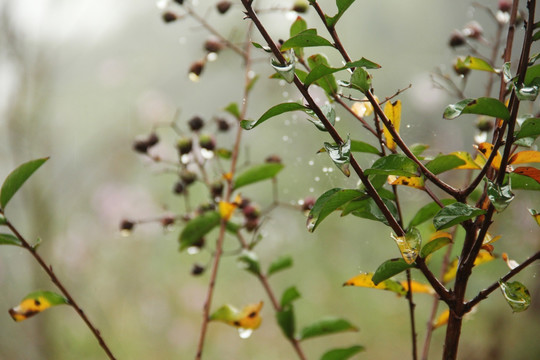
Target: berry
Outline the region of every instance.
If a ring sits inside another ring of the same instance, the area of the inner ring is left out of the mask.
[[[302,210],[304,211],[308,211],[312,209],[315,203],[315,199],[312,197],[306,197],[303,202],[302,206]]]
[[[208,39],[204,44],[204,48],[207,52],[212,53],[217,53],[223,49],[223,45],[219,40],[213,39]]]
[[[247,220],[254,220],[259,218],[261,214],[260,209],[252,205],[248,205],[242,209],[242,211],[244,215]]]
[[[232,4],[230,1],[221,1],[217,3],[216,6],[217,9],[220,14],[225,14],[230,8]]]
[[[191,152],[193,146],[192,139],[187,137],[183,137],[185,138],[181,138],[177,143],[177,148],[179,152],[180,155],[189,154],[187,153]]]
[[[462,33],[456,30],[454,30],[451,34],[450,40],[449,41],[449,45],[453,48],[464,45],[466,42],[464,37]]]
[[[200,147],[210,151],[212,151],[215,149],[216,145],[215,138],[214,140],[213,136],[206,134],[201,134],[199,138],[199,145]]]
[[[135,223],[129,220],[122,220],[120,226],[120,230],[123,231],[130,231],[134,229]]]
[[[217,123],[218,131],[222,132],[226,132],[230,129],[230,125],[228,121],[226,119],[222,118],[218,118],[216,121]]]
[[[200,60],[198,60],[191,64],[190,68],[189,69],[189,73],[190,75],[193,74],[193,76],[198,77],[200,76],[204,68],[204,62]]]
[[[185,169],[180,173],[180,177],[183,182],[185,185],[189,185],[196,181],[197,177],[196,173],[193,172],[186,169]]]
[[[224,187],[223,183],[221,181],[217,180],[210,185],[210,191],[213,198],[220,197],[221,197],[223,193]]]
[[[281,164],[282,162],[282,158],[277,155],[274,154],[269,156],[265,159],[266,164],[267,163],[277,163]]]
[[[183,182],[182,181],[178,181],[174,186],[173,188],[173,192],[176,194],[183,194],[185,190],[185,186]]]
[[[511,11],[513,1],[511,0],[499,0],[498,5],[498,9],[503,12],[507,12],[507,13]]]
[[[195,263],[192,268],[191,271],[191,275],[196,276],[203,274],[205,270],[205,267],[197,263]]]
[[[303,0],[297,0],[294,4],[292,10],[298,13],[304,13],[308,11],[309,5],[307,1]]]
[[[176,21],[178,18],[176,14],[172,12],[168,11],[162,14],[162,20],[166,23],[168,23]]]
[[[197,131],[204,127],[204,121],[201,117],[197,116],[193,116],[188,122],[188,125],[192,131]]]

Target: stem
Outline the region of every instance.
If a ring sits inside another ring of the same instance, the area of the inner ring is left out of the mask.
[[[410,269],[407,269],[406,272],[408,287],[407,295],[406,296],[408,300],[409,306],[409,314],[411,327],[412,355],[413,360],[417,360],[417,334],[415,324],[415,309],[416,305],[413,301],[412,292],[412,286],[411,273]]]
[[[23,248],[30,252],[30,253],[42,268],[48,275],[53,283],[67,299],[70,306],[74,308],[74,309],[94,335],[100,345],[107,355],[109,359],[114,360],[116,359],[102,337],[100,332],[91,322],[83,310],[74,299],[68,290],[58,278],[54,272],[52,266],[47,265],[43,258],[38,254],[35,248],[30,245],[28,241],[24,238],[11,222],[6,219],[6,225],[21,242]]]

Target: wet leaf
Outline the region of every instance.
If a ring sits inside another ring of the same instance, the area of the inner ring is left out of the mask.
[[[338,10],[337,14],[332,17],[330,17],[326,15],[325,16],[326,23],[329,28],[333,28],[345,12],[352,4],[355,0],[336,0],[336,3]]]
[[[498,71],[493,68],[489,63],[482,59],[470,56],[465,57],[467,58],[457,58],[456,69],[461,70],[465,69],[485,71],[489,72],[498,73]]]
[[[9,245],[22,246],[22,242],[16,237],[15,236],[10,234],[0,233],[0,245]]]
[[[280,271],[284,270],[293,266],[293,261],[292,257],[288,256],[281,256],[270,264],[267,271],[267,275],[268,277],[273,274]]]
[[[383,290],[391,291],[396,293],[399,295],[405,295],[406,293],[402,285],[398,282],[394,280],[390,279],[385,280],[375,285],[372,280],[373,273],[362,273],[346,281],[342,286],[351,286],[373,288]]]
[[[534,209],[528,209],[529,212],[538,225],[540,226],[540,213],[538,212]]]
[[[494,147],[492,144],[485,142],[479,144],[476,148],[486,160],[489,158],[492,152]],[[501,156],[499,151],[498,151],[493,160],[491,164],[492,167],[498,170],[500,166],[502,160],[502,156]]]
[[[363,101],[358,101],[353,103],[351,107],[351,111],[357,116],[362,118],[366,116],[368,116],[372,114],[374,109],[372,104],[365,97]]]
[[[294,81],[295,73],[295,61],[296,60],[292,59],[285,64],[282,64],[274,59],[271,60],[271,65],[274,70],[288,83],[292,83]]]
[[[253,166],[239,174],[237,176],[234,182],[234,188],[235,190],[247,185],[266,180],[273,178],[282,170],[284,166],[279,163],[266,163]]]
[[[540,78],[540,64],[528,67],[525,77],[524,81],[524,85],[527,86],[533,85],[537,78]]]
[[[452,242],[452,235],[448,233],[444,232],[436,232],[432,237],[429,242],[424,245],[421,250],[420,255],[423,258],[425,258],[434,252],[446,246]]]
[[[220,224],[221,220],[221,217],[219,213],[215,211],[210,211],[202,214],[194,218],[187,223],[180,234],[179,238],[180,248],[179,250],[182,251],[190,247],[199,242],[201,238],[202,238]]]
[[[497,99],[485,97],[482,97],[477,99],[466,99],[454,104],[448,105],[444,112],[443,117],[450,120],[454,119],[463,114],[473,114],[484,115],[499,118],[504,120],[508,120],[510,116],[510,113],[505,105]]]
[[[388,183],[391,185],[402,185],[412,187],[418,189],[424,189],[424,179],[421,177],[411,177],[399,176],[392,175],[388,176]]]
[[[388,221],[383,213],[372,198],[367,198],[365,199],[354,200],[343,206],[343,210],[341,216],[349,215],[347,214],[351,213],[355,216],[371,220],[382,222],[388,226]],[[396,218],[398,218],[397,209],[393,201],[383,198],[382,200],[392,215]]]
[[[431,172],[436,175],[462,166],[466,165],[466,161],[457,156],[453,154],[447,155],[440,155],[431,161],[425,164],[425,167]]]
[[[301,295],[296,288],[296,287],[292,286],[292,287],[287,288],[282,295],[281,301],[280,304],[282,308],[286,308],[292,304],[293,302],[301,297]]]
[[[281,47],[281,51],[285,51],[294,48],[299,48],[312,47],[325,46],[334,47],[332,43],[326,39],[318,35],[316,29],[306,29],[293,36],[284,42]]]
[[[377,69],[381,66],[364,58],[361,59],[357,61],[348,63],[341,67],[335,68],[329,66],[327,62],[325,63],[319,63],[314,66],[309,73],[304,81],[304,85],[308,86],[325,76],[347,69],[359,67],[363,67],[369,69]]]
[[[251,273],[256,275],[260,275],[261,273],[259,260],[256,254],[252,251],[246,250],[244,249],[240,255],[237,260],[240,267]]]
[[[348,321],[344,319],[338,318],[326,318],[316,322],[305,327],[300,331],[299,338],[300,341],[306,340],[306,339],[318,336],[328,335],[341,332],[352,331],[358,331],[358,329]]]
[[[328,104],[326,104],[321,107],[321,110],[326,118],[330,123],[332,126],[335,125],[335,121],[336,115],[335,111],[332,105]],[[314,124],[317,128],[318,129],[322,131],[328,131],[323,123],[313,111],[309,110],[305,112],[312,117],[307,119]]]
[[[338,86],[334,76],[330,73],[325,75],[324,75],[315,80],[313,78],[309,78],[309,73],[304,80],[305,85],[308,80],[310,81],[307,86],[313,82],[322,88],[330,98],[338,92]],[[330,67],[328,60],[325,55],[319,54],[315,54],[308,57],[308,64],[311,69],[322,67]]]
[[[540,134],[540,118],[527,118],[521,125],[520,129],[519,131],[515,133],[515,138],[516,140],[529,137],[535,138],[539,136]]]
[[[443,276],[443,282],[447,283],[455,278],[457,271],[458,263],[458,259],[454,259],[450,264],[447,271]],[[477,266],[495,259],[495,257],[485,250],[480,250],[474,262],[474,266]]]
[[[516,92],[516,97],[521,101],[535,101],[538,96],[539,92],[540,82],[540,78],[536,78],[531,86],[522,86],[515,84]]]
[[[420,208],[408,225],[409,228],[417,226],[430,219],[434,217],[441,209],[441,208],[436,202],[432,202]],[[445,205],[449,205],[454,203],[457,201],[454,199],[442,199],[441,202]]]
[[[371,167],[371,168],[365,170],[365,175],[387,175],[410,176],[415,176],[417,172],[417,164],[413,161],[404,155],[398,154],[391,154],[375,161]]]
[[[381,264],[374,273],[372,278],[372,282],[377,285],[381,282],[390,278],[404,271],[413,267],[413,265],[407,263],[401,258],[395,258],[386,261]]]
[[[509,174],[509,178],[511,181],[513,191],[514,190],[521,190],[540,191],[540,183],[534,179],[528,176],[521,175],[514,172]]]
[[[372,76],[362,67],[357,67],[354,71],[350,79],[350,87],[358,90],[365,94],[371,89],[372,80]]]
[[[350,177],[349,163],[350,165],[350,156],[351,142],[348,137],[344,144],[337,145],[333,145],[329,143],[325,142],[324,146],[328,154],[334,163],[342,172],[345,176]]]
[[[317,199],[308,216],[307,225],[308,231],[313,232],[317,227],[329,214],[338,209],[343,205],[352,200],[365,195],[363,192],[355,189],[345,189],[335,188],[326,192]]]
[[[422,241],[420,232],[415,227],[410,228],[404,236],[398,236],[392,233],[391,236],[397,244],[400,251],[405,262],[410,265],[414,263],[419,253]]]
[[[286,112],[297,111],[304,111],[308,109],[308,108],[298,103],[290,102],[282,103],[274,106],[268,110],[256,121],[244,120],[241,121],[240,124],[241,127],[246,130],[250,130],[266,121],[267,120],[278,115],[282,114]]]
[[[515,154],[509,159],[509,164],[535,163],[536,163],[540,162],[540,151],[537,151],[530,150],[526,151],[522,151]]]
[[[295,335],[296,327],[295,317],[294,312],[294,306],[290,306],[280,311],[276,312],[276,319],[284,335],[289,339],[293,339]]]
[[[229,304],[224,305],[210,315],[210,321],[219,321],[238,328],[247,329],[257,329],[260,325],[262,321],[260,314],[263,304],[262,300],[260,303],[246,305],[242,310],[240,310]]]
[[[34,160],[24,163],[20,165],[9,174],[4,181],[1,188],[0,193],[0,206],[4,212],[8,203],[15,194],[22,186],[32,175],[39,167],[49,159],[48,157]]]
[[[374,154],[380,154],[380,151],[375,147],[367,143],[360,141],[355,140],[351,140],[351,147],[350,151],[353,152],[369,153]],[[321,152],[326,152],[326,148],[323,148],[318,151]],[[331,144],[334,146],[337,144],[333,143]]]
[[[27,295],[19,304],[19,305],[10,309],[9,313],[13,319],[18,322],[26,319],[53,306],[65,304],[69,304],[68,300],[64,297],[56,293],[48,291],[37,291]]]
[[[500,186],[497,184],[486,178],[487,186],[487,195],[491,203],[494,207],[497,212],[501,212],[505,210],[514,198],[514,194],[512,193],[510,185]]]
[[[439,316],[433,325],[433,329],[436,329],[447,324],[449,319],[449,310],[444,310]]]
[[[511,282],[507,282],[499,281],[499,285],[502,292],[506,300],[514,312],[521,312],[526,310],[530,306],[531,300],[530,294],[528,289],[521,283],[517,281]]]
[[[474,161],[469,153],[464,151],[460,151],[456,152],[453,152],[449,154],[457,157],[463,161],[464,161],[464,164],[457,167],[457,169],[481,169],[481,167]]]
[[[433,223],[436,229],[439,230],[445,229],[477,217],[477,216],[485,214],[486,211],[484,210],[473,207],[467,204],[457,202],[446,206],[442,209],[435,215],[433,219]]]
[[[424,293],[432,295],[436,293],[435,292],[431,285],[422,283],[415,281],[411,281],[411,291],[414,293]],[[406,291],[408,292],[408,281],[404,280],[406,281],[401,281],[401,284],[405,290]]]
[[[399,134],[400,129],[401,113],[401,102],[402,101],[398,100],[393,103],[389,102],[385,103],[384,112],[387,117],[397,133]],[[393,137],[387,127],[383,125],[383,134],[385,138],[388,148],[392,150],[396,150],[396,144]]]
[[[322,356],[320,360],[345,360],[349,359],[353,356],[365,350],[364,346],[356,345],[347,348],[333,349],[327,352]]]

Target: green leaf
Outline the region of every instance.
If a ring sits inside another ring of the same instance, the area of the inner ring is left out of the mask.
[[[533,35],[532,40],[533,42],[539,40],[540,40],[540,31],[538,31]]]
[[[295,334],[296,328],[294,310],[294,306],[288,306],[288,307],[276,313],[276,319],[280,327],[286,338],[293,339]]]
[[[504,186],[500,186],[497,184],[486,178],[487,186],[487,196],[497,212],[501,212],[505,210],[514,198],[514,194],[512,193],[510,184]]]
[[[345,176],[350,177],[349,163],[350,165],[350,154],[351,142],[348,137],[344,144],[337,145],[333,145],[329,143],[325,142],[324,146],[327,152],[331,159],[334,163],[342,172]]]
[[[540,136],[540,118],[527,118],[521,125],[520,130],[516,133],[515,134],[515,139],[517,140],[522,138],[526,138],[530,137],[535,138],[539,136]]]
[[[365,350],[364,346],[356,345],[348,348],[334,349],[331,350],[325,353],[321,358],[321,360],[345,360],[349,359],[356,354]]]
[[[351,76],[350,81],[350,87],[358,90],[365,94],[371,89],[372,80],[372,76],[362,67],[357,67]]]
[[[335,123],[336,114],[334,109],[332,105],[330,104],[326,104],[322,106],[321,105],[321,110],[326,118],[330,123],[332,125],[336,124]],[[319,130],[324,132],[328,131],[323,123],[315,113],[315,112],[311,110],[307,110],[306,113],[311,117],[307,119],[314,124],[317,128]]]
[[[519,312],[527,310],[530,305],[531,301],[531,297],[528,289],[521,283],[517,281],[511,282],[507,282],[499,281],[499,285],[504,296],[506,300],[514,312]]]
[[[516,90],[516,95],[519,101],[535,101],[539,94],[540,90],[540,78],[535,78],[529,86],[524,86],[516,84],[515,87],[517,91]]]
[[[436,202],[432,202],[420,208],[408,225],[408,227],[415,227],[428,220],[434,217],[441,209],[441,208]],[[441,202],[445,205],[449,205],[454,203],[457,201],[454,199],[442,199]]]
[[[418,158],[421,160],[422,160],[421,155],[425,150],[429,148],[429,145],[423,144],[417,144],[419,143],[411,145],[410,149],[413,154]]]
[[[294,55],[292,55],[293,58],[289,60],[286,64],[282,64],[274,59],[271,60],[271,65],[277,73],[281,75],[281,76],[287,83],[291,83],[294,81],[295,73],[295,62]]]
[[[257,256],[254,252],[247,250],[244,249],[238,259],[239,266],[251,273],[257,275],[261,275],[260,264]]]
[[[388,222],[386,218],[375,202],[372,198],[354,200],[350,202],[343,207],[343,211],[341,217],[351,213],[355,216],[371,220],[382,222],[388,226]],[[395,218],[398,216],[396,207],[393,202],[387,199],[383,198],[382,200],[386,206]]]
[[[250,130],[266,121],[267,120],[278,115],[282,114],[286,112],[297,111],[305,111],[310,108],[308,108],[298,103],[290,102],[282,103],[274,106],[265,112],[259,119],[255,121],[243,120],[239,123],[241,127],[246,130]]]
[[[296,20],[291,24],[290,31],[290,37],[292,37],[300,33],[305,30],[307,30],[307,23],[302,17],[298,16]],[[303,58],[304,54],[303,48],[294,48],[295,53],[296,55],[299,59]]]
[[[0,226],[5,225],[7,225],[7,220],[2,213],[1,215],[0,213]]]
[[[359,330],[348,321],[344,319],[338,318],[325,318],[303,328],[299,335],[299,340],[305,340],[313,337],[332,334],[340,332],[351,331],[357,331]]]
[[[219,157],[227,160],[231,159],[232,155],[232,151],[224,148],[218,148],[217,150],[216,148],[215,154]]]
[[[525,86],[529,86],[534,83],[536,78],[540,78],[540,64],[539,64],[532,66],[528,67],[527,71],[525,76],[524,83]]]
[[[406,263],[403,258],[395,258],[386,261],[379,266],[373,275],[372,280],[375,285],[379,284],[379,283],[392,277],[393,276],[413,267],[413,265]]]
[[[233,321],[237,319],[240,312],[237,308],[229,304],[225,304],[219,308],[210,315],[209,319],[213,321],[218,321],[229,322]]]
[[[540,185],[537,181],[530,177],[514,173],[510,173],[509,176],[513,190],[521,190],[540,191]]]
[[[231,102],[228,106],[224,108],[225,111],[232,115],[237,119],[240,119],[240,111],[237,103],[233,102]]]
[[[481,209],[476,208],[464,203],[457,202],[446,206],[442,209],[434,216],[433,223],[436,229],[439,230],[445,229],[484,214],[487,212]]]
[[[329,66],[328,63],[320,63],[314,66],[309,73],[304,81],[304,85],[308,86],[325,76],[347,69],[352,68],[361,67],[369,69],[376,69],[381,67],[380,65],[373,62],[364,58],[354,62],[350,62],[345,65],[341,67],[335,68]]]
[[[290,306],[293,302],[301,297],[301,296],[296,287],[292,286],[292,287],[287,288],[282,295],[281,301],[280,304],[282,308],[286,308]]]
[[[273,178],[282,170],[284,166],[279,163],[266,163],[253,166],[241,173],[237,176],[234,182],[234,190],[244,186],[261,181]]]
[[[313,232],[324,219],[334,211],[340,208],[341,206],[354,199],[366,195],[362,192],[354,189],[345,189],[335,188],[330,190],[329,190],[319,197],[316,201],[308,216],[307,223],[308,231]]]
[[[294,72],[301,82],[303,82],[305,79],[307,75],[307,72],[304,71],[297,68],[295,68]],[[271,79],[280,79],[285,80],[285,79],[282,75],[277,72],[268,77]]]
[[[64,297],[56,293],[49,291],[37,291],[29,294],[21,301],[19,305],[10,309],[9,313],[15,321],[22,321],[43,311],[53,306],[65,304],[69,304],[69,301]]]
[[[370,153],[379,155],[380,151],[375,147],[365,142],[355,140],[351,140],[351,146],[350,151],[353,152]],[[327,150],[323,147],[318,152],[324,152]],[[330,143],[335,147],[336,143]]]
[[[0,233],[0,245],[9,245],[22,246],[22,242],[16,237],[15,236],[10,234]]]
[[[333,28],[345,12],[352,4],[355,0],[336,0],[336,3],[338,11],[337,14],[332,17],[330,17],[326,15],[325,16],[326,23],[329,28]]]
[[[470,56],[468,56],[464,59],[458,58],[456,65],[457,71],[465,69],[485,71],[489,72],[498,73],[489,63],[482,59]]]
[[[327,96],[331,97],[338,92],[338,86],[335,77],[330,73],[318,78],[314,82],[324,90]],[[325,55],[319,54],[315,54],[308,57],[308,64],[311,69],[314,69],[320,67],[330,67],[328,60]],[[304,80],[304,84],[308,79],[309,73]]]
[[[48,157],[34,160],[24,163],[19,166],[8,175],[4,181],[1,188],[0,193],[0,204],[1,208],[5,211],[6,206],[10,200],[21,187],[32,175],[39,167],[49,159]]]
[[[326,39],[318,35],[316,29],[307,29],[295,35],[290,38],[283,43],[281,47],[281,51],[285,51],[290,49],[297,48],[311,47],[326,46],[334,47],[332,43]]]
[[[448,105],[444,112],[443,117],[450,120],[458,117],[463,114],[474,114],[490,116],[506,120],[510,118],[510,113],[505,105],[497,99],[485,97],[482,97],[477,99],[466,99],[454,104]]]
[[[259,43],[256,42],[252,42],[252,44],[255,48],[264,50],[265,52],[270,53],[272,52],[271,48],[268,46],[264,46]]]
[[[421,258],[425,258],[434,252],[438,250],[451,243],[452,241],[450,238],[446,237],[440,237],[442,238],[437,238],[430,241],[422,247],[420,254]]]
[[[268,277],[277,272],[284,270],[293,266],[293,261],[292,257],[288,256],[281,256],[270,264],[268,269],[267,271],[267,275]]]
[[[370,168],[365,170],[365,175],[387,175],[410,176],[415,176],[417,172],[417,164],[413,161],[404,155],[398,154],[392,154],[376,160]]]
[[[425,167],[429,170],[435,175],[437,175],[444,172],[458,167],[467,163],[458,157],[454,155],[440,155],[431,161],[425,164]]]
[[[179,238],[180,248],[179,250],[182,251],[194,245],[195,244],[208,233],[220,224],[221,218],[219,213],[215,211],[210,211],[202,214],[194,218],[187,223],[180,234]]]

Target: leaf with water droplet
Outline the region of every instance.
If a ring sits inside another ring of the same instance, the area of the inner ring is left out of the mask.
[[[404,261],[409,265],[414,263],[419,253],[422,241],[420,232],[415,227],[410,228],[404,236],[398,236],[392,233],[391,236],[397,244],[402,256]]]
[[[353,325],[348,321],[341,318],[336,318],[330,317],[315,322],[305,327],[300,331],[299,338],[300,341],[306,340],[306,339],[318,336],[328,335],[340,332],[351,331],[358,331],[358,328]]]
[[[473,219],[477,217],[486,213],[487,211],[473,207],[467,204],[457,202],[452,204],[448,205],[443,208],[434,216],[433,221],[434,226],[438,230],[442,230],[461,223],[467,220]]]
[[[499,281],[499,285],[504,296],[506,300],[514,312],[521,312],[526,310],[530,305],[531,301],[531,297],[528,289],[521,283],[517,281],[511,282],[507,282]]]
[[[381,264],[374,273],[372,278],[372,282],[377,285],[383,281],[388,279],[406,270],[406,269],[410,269],[413,265],[406,262],[401,258],[396,258],[385,261]]]
[[[419,209],[407,227],[415,227],[432,218],[439,212],[441,208],[438,203],[432,202]],[[445,205],[449,205],[457,201],[454,199],[442,199],[441,202]]]
[[[365,350],[364,346],[357,345],[346,348],[332,349],[323,354],[320,360],[345,360],[349,359],[353,356]]]
[[[497,73],[500,71],[495,70],[489,63],[482,59],[470,56],[465,57],[467,58],[458,58],[455,67],[457,71],[466,69],[484,71],[495,73]]]
[[[345,189],[335,188],[330,190],[329,190],[320,196],[316,201],[308,216],[307,225],[308,231],[313,232],[324,219],[334,211],[339,209],[343,205],[352,200],[366,195],[365,193],[355,189]]]
[[[271,60],[271,65],[277,73],[279,73],[283,78],[283,79],[289,83],[291,83],[294,81],[295,73],[295,61],[293,61],[289,62],[284,65],[278,62],[274,59]]]
[[[69,304],[69,301],[64,297],[56,293],[48,291],[37,291],[27,295],[20,303],[19,305],[10,309],[9,312],[14,321],[22,321],[43,311],[53,306],[65,304]]]
[[[325,142],[324,146],[327,152],[334,163],[342,172],[345,176],[350,177],[349,163],[350,165],[350,156],[351,142],[348,136],[347,139],[343,144],[337,145],[333,145],[329,143]]]
[[[288,102],[286,103],[282,103],[274,106],[265,112],[258,120],[254,121],[247,120],[243,120],[239,123],[241,127],[246,130],[250,130],[266,121],[267,120],[278,115],[282,114],[286,112],[311,110],[301,104],[292,102]]]
[[[332,105],[330,104],[326,104],[321,107],[321,111],[322,111],[325,117],[330,123],[332,126],[335,125],[335,121],[336,115],[335,111]],[[318,130],[326,132],[328,131],[321,120],[320,120],[313,110],[306,110],[306,113],[311,117],[306,119],[311,122],[316,126]]]
[[[351,140],[351,147],[350,151],[353,152],[368,153],[380,155],[380,151],[375,147],[365,142],[360,141],[356,140]],[[325,152],[326,150],[323,146],[318,152],[318,153]],[[333,146],[337,145],[334,143],[332,143]]]
[[[516,97],[521,101],[535,101],[539,94],[540,78],[537,78],[533,86],[516,86]]]
[[[370,69],[376,69],[381,67],[381,66],[364,58],[357,61],[348,63],[341,67],[335,68],[329,66],[328,63],[319,63],[312,67],[304,82],[304,86],[308,86],[325,76],[347,69],[359,67],[362,67]]]
[[[505,210],[514,198],[510,184],[504,186],[500,186],[497,184],[486,178],[485,180],[487,183],[487,195],[491,203],[494,207],[497,212],[501,212]]]
[[[465,99],[457,103],[448,105],[444,112],[443,117],[446,119],[451,120],[456,118],[463,114],[471,114],[484,115],[499,118],[504,120],[508,120],[510,116],[510,113],[507,107],[500,101],[494,98],[484,97],[474,99]]]
[[[260,49],[268,53],[271,53],[272,51],[270,47],[268,46],[264,46],[259,43],[256,42],[252,42],[252,45],[256,48]]]
[[[528,209],[529,212],[538,225],[540,226],[540,213],[538,212],[534,209]]]

